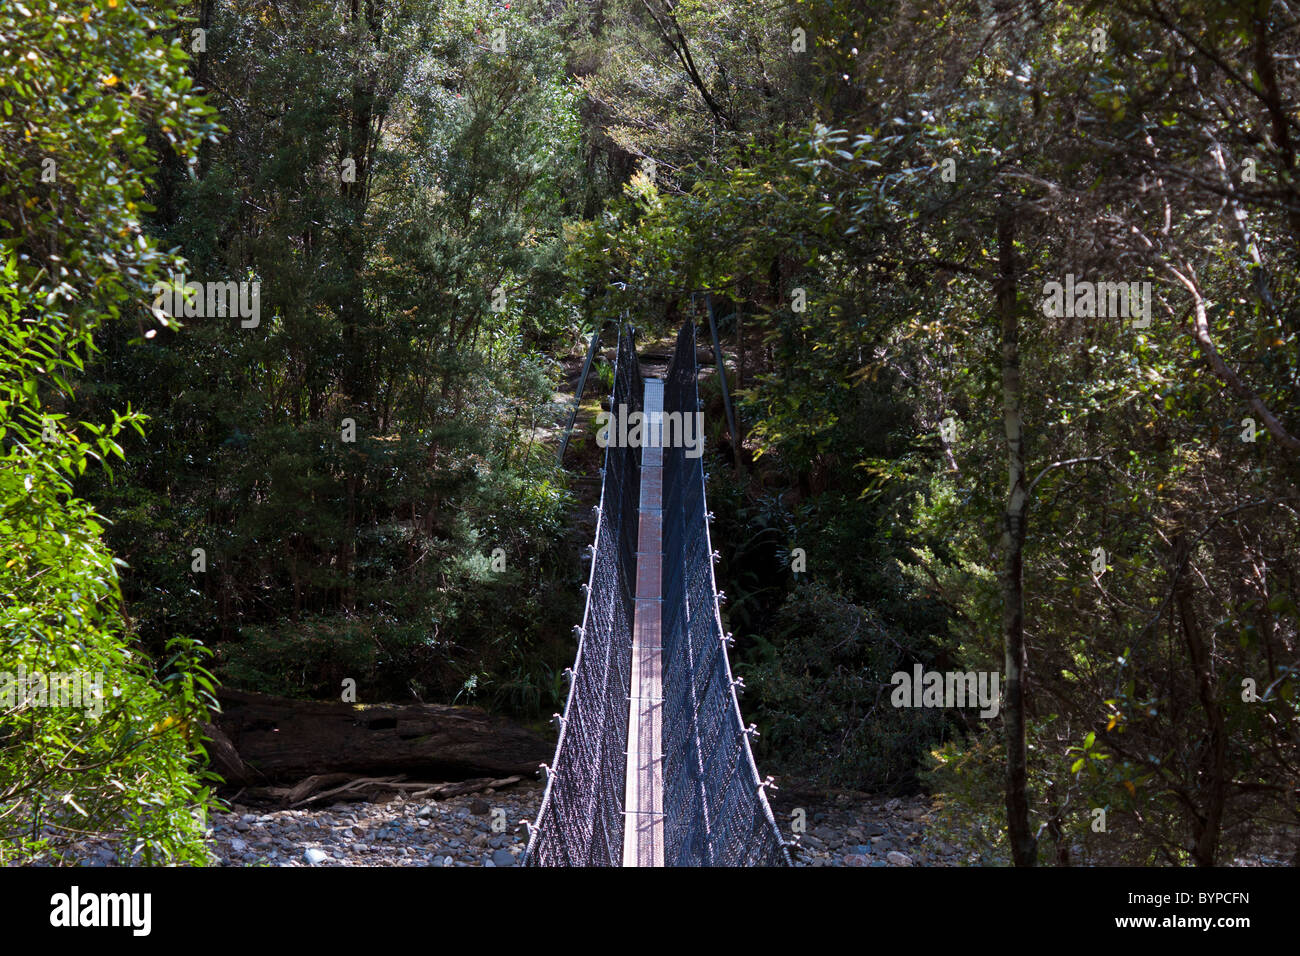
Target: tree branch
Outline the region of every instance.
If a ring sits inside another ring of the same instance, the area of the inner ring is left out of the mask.
[[[1300,459],[1300,439],[1289,433],[1282,423],[1226,362],[1220,354],[1211,337],[1204,301],[1189,266],[1181,262],[1186,274],[1166,263],[1166,267],[1192,295],[1194,308],[1193,336],[1203,350],[1217,376],[1233,391],[1247,402],[1277,442],[1293,457]]]

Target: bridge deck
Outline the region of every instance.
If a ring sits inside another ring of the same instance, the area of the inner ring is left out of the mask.
[[[627,760],[623,866],[664,866],[663,819],[662,685],[661,623],[662,543],[661,525],[662,489],[662,448],[642,446],[642,459],[631,684]],[[664,387],[662,379],[644,378],[644,412],[647,417],[662,412]]]

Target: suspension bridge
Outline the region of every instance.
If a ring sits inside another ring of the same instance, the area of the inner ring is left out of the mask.
[[[523,862],[525,866],[789,866],[790,858],[765,794],[771,781],[759,778],[749,742],[755,728],[744,725],[727,651],[731,638],[722,631],[709,530],[702,456],[677,441],[656,441],[660,429],[649,429],[650,441],[607,445],[583,620],[553,761],[545,766],[546,788]],[[690,321],[681,330],[665,378],[642,377],[630,328],[620,327],[610,411],[641,412],[644,421],[683,420],[699,411],[695,327]],[[597,345],[594,336],[587,368]]]

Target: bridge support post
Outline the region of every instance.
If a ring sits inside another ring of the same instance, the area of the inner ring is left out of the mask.
[[[741,466],[740,439],[729,391],[723,354],[720,345],[711,294],[706,296],[706,306],[715,358],[728,425],[732,440],[733,464],[738,470]]]
[[[601,329],[597,328],[593,331],[589,348],[578,385],[568,425],[563,433],[557,457],[557,466],[562,466],[563,458],[575,424],[586,382],[598,347]]]

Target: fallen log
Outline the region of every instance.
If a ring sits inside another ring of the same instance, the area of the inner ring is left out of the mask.
[[[246,786],[256,781],[257,774],[243,762],[233,744],[217,725],[205,722],[202,726],[204,736],[207,738],[206,749],[208,754],[210,769],[221,777],[227,786]]]
[[[498,779],[485,778],[439,783],[406,781],[404,774],[387,777],[355,777],[349,774],[332,773],[311,776],[291,787],[262,787],[245,790],[244,795],[255,800],[273,803],[287,809],[295,809],[312,805],[327,805],[339,802],[365,800],[373,802],[399,795],[418,800],[440,800],[479,792],[500,790],[520,782],[525,778],[520,774]]]
[[[293,799],[301,784],[285,798],[286,807],[295,808],[314,803],[329,803],[349,798],[373,800],[376,795],[393,792],[394,788],[400,788],[405,775],[398,775],[394,777],[368,778],[360,778],[302,799]]]
[[[501,779],[482,778],[458,782],[453,782],[434,785],[418,785],[424,788],[416,790],[412,795],[416,798],[428,798],[436,800],[490,790],[499,790],[524,780],[520,774]]]
[[[533,732],[476,708],[434,704],[403,705],[308,701],[223,689],[217,692],[222,709],[215,724],[233,749],[234,756],[222,745],[222,759],[227,768],[239,767],[240,783],[254,778],[260,783],[296,783],[314,776],[380,777],[401,774],[413,779],[453,781],[484,777],[531,776],[552,753],[554,745]]]
[[[293,807],[307,800],[313,795],[327,788],[336,786],[343,783],[350,783],[360,779],[374,779],[372,778],[358,778],[345,772],[313,775],[300,782],[282,794],[282,799],[287,807]],[[272,793],[279,792],[273,788]]]

